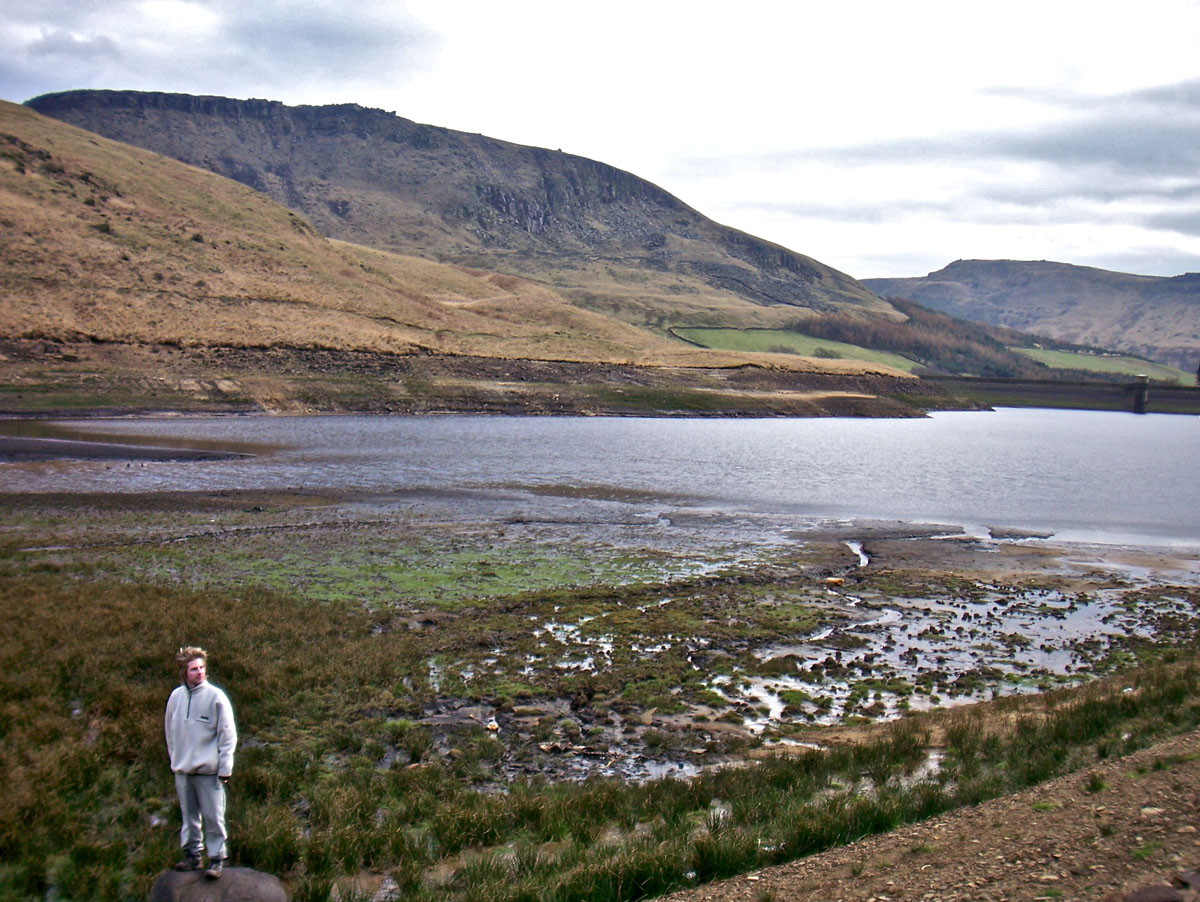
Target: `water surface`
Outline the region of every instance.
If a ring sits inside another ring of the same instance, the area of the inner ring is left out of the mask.
[[[535,499],[583,496],[652,509],[669,499],[672,507],[810,518],[866,518],[960,525],[975,533],[995,526],[1049,532],[1066,540],[1182,544],[1200,543],[1200,493],[1196,487],[1196,463],[1200,458],[1200,420],[1192,417],[1006,408],[995,412],[945,412],[923,419],[746,419],[415,417],[240,417],[62,421],[74,429],[177,441],[196,438],[269,448],[251,459],[221,461],[12,463],[0,465],[0,492],[97,491],[133,492],[307,488],[386,492],[419,490],[472,492]]]

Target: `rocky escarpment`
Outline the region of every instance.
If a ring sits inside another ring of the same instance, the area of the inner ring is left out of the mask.
[[[120,91],[76,91],[38,97],[27,104],[39,112],[126,143],[137,145],[222,174],[263,192],[301,214],[326,235],[386,249],[554,280],[583,304],[607,305],[595,287],[597,268],[625,288],[658,273],[681,277],[670,299],[652,285],[641,289],[632,319],[687,321],[691,284],[714,293],[704,309],[720,308],[729,317],[728,300],[752,307],[783,307],[798,312],[853,308],[893,316],[891,308],[850,277],[801,254],[712,222],[660,187],[613,166],[563,152],[525,146],[410,121],[394,114],[352,104],[290,107],[273,101]]]

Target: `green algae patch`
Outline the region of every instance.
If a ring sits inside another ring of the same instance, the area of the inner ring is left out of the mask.
[[[280,516],[263,509],[165,512],[130,510],[91,510],[85,522],[75,512],[27,511],[1,540],[16,553],[26,550],[40,552],[40,559],[125,579],[230,587],[251,585],[300,594],[314,601],[358,601],[371,606],[435,606],[448,610],[470,606],[480,599],[600,585],[618,586],[654,583],[713,568],[711,558],[690,559],[653,550],[616,549],[595,543],[525,543],[442,530],[425,536],[421,523],[385,520],[341,522],[331,517]]]

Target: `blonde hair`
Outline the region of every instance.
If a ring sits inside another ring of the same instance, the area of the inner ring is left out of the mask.
[[[194,646],[180,647],[175,659],[179,668],[181,682],[186,680],[188,665],[193,661],[198,659],[203,660],[207,666],[207,652],[202,648]]]

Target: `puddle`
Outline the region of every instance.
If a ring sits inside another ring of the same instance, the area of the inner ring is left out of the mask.
[[[1103,573],[1115,574],[1131,582],[1141,584],[1200,585],[1200,560],[1181,560],[1173,562],[1178,566],[1171,567],[1153,566],[1115,560],[1064,560],[1063,564],[1070,568],[1091,570]]]
[[[1157,598],[1152,609],[1129,606],[1117,590],[1101,590],[1077,597],[1046,589],[1008,594],[996,589],[978,598],[886,598],[888,606],[872,609],[870,601],[845,612],[860,619],[817,631],[796,642],[771,644],[754,650],[754,657],[763,663],[794,658],[794,671],[763,676],[748,673],[712,678],[707,686],[731,704],[753,712],[744,717],[745,727],[759,736],[785,723],[837,724],[853,716],[886,721],[913,710],[975,702],[999,696],[1032,693],[1048,687],[1080,682],[1091,674],[1093,665],[1127,637],[1151,638],[1156,615],[1196,620],[1197,612],[1184,597]],[[843,640],[849,636],[862,640],[848,646]]]

